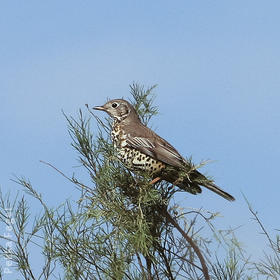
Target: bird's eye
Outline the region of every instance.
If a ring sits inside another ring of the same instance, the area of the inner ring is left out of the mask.
[[[118,103],[113,103],[112,106],[114,108],[116,108],[118,105]]]

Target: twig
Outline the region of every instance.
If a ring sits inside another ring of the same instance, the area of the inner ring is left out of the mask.
[[[47,165],[52,168],[72,183],[76,185],[79,185],[82,189],[86,189],[87,191],[92,192],[92,190],[88,187],[75,180],[74,179],[69,177],[66,175],[61,171],[57,168],[51,164],[42,160],[40,160],[40,162],[46,165]]]
[[[145,275],[145,269],[143,265],[140,257],[138,252],[136,252],[136,256],[140,267],[142,271],[143,275]]]
[[[205,280],[210,280],[210,278],[206,262],[199,248],[195,243],[192,238],[188,236],[175,220],[172,217],[168,212],[166,209],[162,208],[163,212],[164,213],[167,220],[170,223],[178,230],[187,242],[188,242],[195,252],[200,261],[202,267],[202,271],[205,278]]]

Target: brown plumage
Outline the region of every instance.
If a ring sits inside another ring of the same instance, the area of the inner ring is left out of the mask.
[[[114,146],[117,150],[118,157],[123,164],[133,171],[141,170],[150,173],[152,178],[160,178],[178,186],[180,188],[193,194],[201,193],[200,185],[205,187],[218,194],[226,199],[231,201],[235,200],[233,196],[224,191],[213,183],[206,180],[205,176],[196,170],[192,170],[189,164],[178,152],[174,147],[142,123],[134,107],[128,101],[121,99],[115,99],[108,102],[102,106],[97,106],[92,109],[106,111],[114,120],[111,136]],[[191,171],[187,172],[188,168]]]

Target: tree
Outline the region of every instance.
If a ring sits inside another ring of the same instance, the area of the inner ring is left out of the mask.
[[[0,222],[9,228],[9,234],[5,234],[0,237],[6,243],[0,246],[0,252],[21,274],[25,279],[95,279],[252,279],[250,270],[264,274],[269,273],[274,277],[279,277],[279,239],[275,242],[268,236],[275,253],[273,263],[265,262],[259,264],[251,263],[237,241],[233,231],[217,231],[211,223],[217,214],[199,210],[186,211],[173,198],[178,189],[165,182],[152,185],[149,178],[142,174],[133,174],[117,161],[109,136],[111,121],[106,118],[104,122],[88,110],[87,117],[80,109],[78,119],[65,115],[73,147],[78,154],[81,167],[87,172],[89,180],[86,184],[74,176],[69,177],[49,163],[45,163],[54,169],[72,183],[81,191],[77,203],[67,201],[62,205],[54,209],[48,207],[41,196],[25,178],[16,178],[16,182],[23,186],[26,192],[39,201],[43,212],[33,220],[25,196],[11,200],[9,195],[0,195]],[[153,104],[153,93],[154,86],[147,89],[136,84],[130,86],[133,103],[144,123],[148,123],[157,112],[157,108]],[[30,253],[35,243],[40,249],[43,257],[41,271],[35,275],[30,259]],[[225,257],[218,256],[214,247],[223,245]],[[208,227],[213,234],[205,237],[201,232],[202,227]],[[91,128],[92,120],[98,124],[95,130]],[[7,271],[7,265],[2,271],[2,276]]]

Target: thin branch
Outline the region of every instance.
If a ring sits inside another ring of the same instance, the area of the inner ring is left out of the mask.
[[[42,160],[40,160],[40,162],[52,168],[61,175],[69,181],[74,184],[79,186],[83,189],[85,189],[90,192],[92,192],[92,189],[72,178],[71,178],[66,175],[60,170],[54,166],[50,163],[46,162]]]
[[[162,207],[162,209],[161,209],[165,215],[166,218],[168,222],[172,224],[181,234],[187,242],[188,242],[195,252],[200,261],[202,267],[202,271],[205,278],[205,280],[210,280],[210,278],[206,262],[199,248],[195,243],[191,237],[189,237],[179,225],[171,216],[168,212],[167,210]]]

